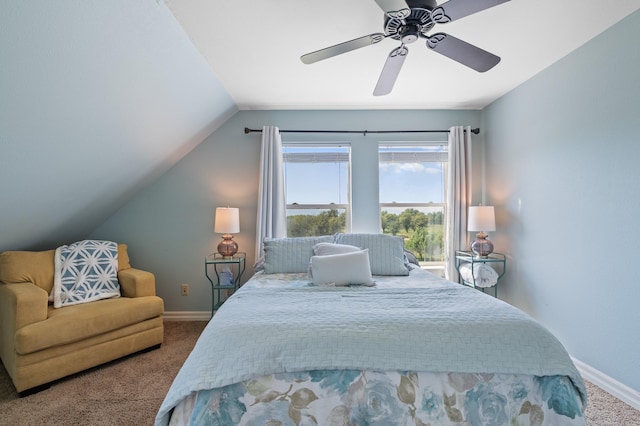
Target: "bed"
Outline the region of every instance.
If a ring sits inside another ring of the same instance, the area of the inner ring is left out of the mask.
[[[400,242],[375,235],[347,234],[319,240],[315,238],[265,241],[265,265],[216,312],[175,379],[158,412],[155,425],[457,425],[461,424],[480,425],[585,425],[586,392],[583,381],[563,346],[550,332],[520,310],[475,289],[444,280],[412,264],[397,249]],[[317,253],[319,247],[353,246],[359,252]],[[352,271],[363,251],[366,255],[368,272]],[[319,273],[334,274],[334,280],[317,282]],[[339,279],[350,275],[346,283]]]

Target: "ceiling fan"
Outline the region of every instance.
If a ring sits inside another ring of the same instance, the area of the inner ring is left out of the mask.
[[[479,72],[488,71],[500,62],[500,57],[450,35],[441,32],[430,35],[427,33],[437,24],[448,23],[467,16],[506,2],[511,0],[449,0],[438,7],[436,0],[374,0],[384,12],[384,32],[371,34],[303,55],[301,59],[303,63],[310,64],[380,42],[388,37],[400,41],[401,45],[390,52],[373,93],[376,97],[390,93],[408,53],[407,45],[416,41],[420,38],[426,39],[426,47]]]

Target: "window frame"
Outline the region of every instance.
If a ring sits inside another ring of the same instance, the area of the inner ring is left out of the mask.
[[[378,155],[379,153],[378,167],[381,168],[383,162],[382,155],[382,149],[397,147],[409,148],[413,146],[417,147],[436,146],[445,147],[444,151],[440,151],[424,154],[425,160],[419,162],[426,163],[430,162],[442,164],[442,202],[380,202],[380,173],[378,186],[379,208],[381,233],[384,231],[382,224],[383,211],[402,209],[402,211],[409,209],[433,208],[437,209],[441,209],[443,216],[443,221],[445,221],[448,213],[448,208],[446,200],[448,181],[449,155],[448,141],[378,141]],[[446,262],[444,255],[444,250],[445,242],[443,241],[443,257],[441,261],[422,261],[420,266],[433,272],[437,271],[443,275]],[[410,158],[411,154],[408,152],[400,155]],[[410,162],[408,161],[391,161],[398,163]],[[446,234],[443,233],[443,239],[446,238]]]
[[[435,209],[443,214],[443,224],[445,224],[449,213],[446,203],[446,191],[442,195],[442,203],[432,201],[416,203],[412,202],[380,203],[380,147],[397,146],[441,146],[448,151],[448,141],[441,139],[422,138],[418,140],[412,139],[391,139],[383,138],[372,140],[370,135],[353,135],[348,139],[339,139],[332,136],[295,137],[295,139],[283,140],[283,147],[319,148],[335,146],[349,148],[349,153],[347,183],[347,203],[337,204],[296,204],[287,198],[287,206],[288,217],[292,211],[308,209],[317,211],[335,209],[341,213],[345,211],[345,231],[360,233],[382,233],[382,211],[394,208],[419,208],[420,212]],[[448,184],[449,162],[447,153],[443,175],[443,192]]]
[[[285,198],[287,202],[285,208],[288,217],[290,211],[297,210],[320,210],[324,211],[337,210],[343,210],[345,214],[345,232],[350,232],[351,226],[351,195],[352,191],[351,178],[351,166],[352,150],[351,143],[347,142],[322,142],[318,141],[300,142],[282,142],[283,153],[283,160],[285,179],[286,183],[286,172],[287,156],[296,154],[284,152],[288,147],[311,148],[346,148],[348,152],[340,154],[346,154],[347,191],[346,195],[347,199],[347,203],[338,203],[332,202],[325,204],[310,204],[295,202],[289,203],[285,189]],[[299,154],[300,158],[306,154]],[[305,161],[296,161],[300,163]]]

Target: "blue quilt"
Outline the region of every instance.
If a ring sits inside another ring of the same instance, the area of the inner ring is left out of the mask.
[[[267,375],[319,370],[396,371],[526,375],[540,377],[564,376],[586,401],[586,392],[581,377],[560,342],[547,330],[520,310],[474,289],[449,282],[416,268],[408,277],[375,277],[376,287],[320,287],[311,285],[306,274],[256,275],[224,304],[208,325],[174,381],[157,415],[156,425],[168,424],[170,412],[179,402],[199,391],[220,388]]]

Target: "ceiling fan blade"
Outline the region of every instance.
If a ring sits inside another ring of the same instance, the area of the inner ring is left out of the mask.
[[[379,7],[391,18],[404,19],[409,16],[411,12],[405,0],[375,0]]]
[[[452,36],[444,33],[438,33],[427,38],[427,47],[449,58],[473,69],[479,72],[485,72],[492,68],[500,62],[500,57]]]
[[[345,53],[377,43],[384,39],[386,35],[382,33],[375,33],[329,47],[303,55],[301,57],[301,61],[306,64],[310,64]]]
[[[373,93],[375,97],[389,94],[391,91],[408,53],[408,49],[403,45],[392,50],[388,56],[376,86]]]
[[[453,21],[481,11],[504,3],[511,0],[449,0],[433,10],[431,13],[431,19],[437,23],[445,23]]]

